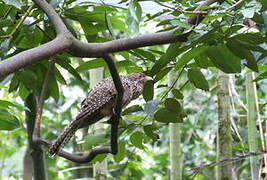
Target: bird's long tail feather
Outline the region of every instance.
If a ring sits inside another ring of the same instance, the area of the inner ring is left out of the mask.
[[[64,145],[68,143],[75,134],[75,133],[79,128],[79,123],[75,120],[71,122],[63,131],[57,138],[53,143],[49,149],[49,153],[50,155],[54,155],[58,153],[61,148],[65,146]]]

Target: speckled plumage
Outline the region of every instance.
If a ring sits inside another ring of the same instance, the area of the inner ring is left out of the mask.
[[[52,155],[57,153],[63,146],[69,142],[69,141],[74,135],[77,129],[85,127],[94,123],[98,121],[104,117],[112,115],[112,111],[115,105],[117,92],[115,88],[112,78],[106,78],[94,86],[89,92],[86,97],[81,104],[81,111],[74,120],[70,122],[70,123],[63,131],[58,137],[49,149],[49,153]],[[120,76],[124,90],[123,103],[123,107],[130,103],[131,100],[135,99],[141,95],[143,90],[143,87],[146,82],[152,78],[146,76],[142,73],[133,73],[126,76]]]

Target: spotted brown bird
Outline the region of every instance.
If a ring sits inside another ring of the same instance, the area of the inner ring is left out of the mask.
[[[81,106],[81,111],[74,120],[70,122],[70,123],[63,131],[53,143],[48,152],[52,155],[56,154],[65,144],[67,144],[74,135],[76,131],[80,128],[86,127],[93,124],[98,121],[107,116],[111,116],[116,102],[116,96],[117,92],[113,81],[111,77],[110,77],[101,81],[92,88],[87,95],[87,97],[82,101]],[[139,97],[142,93],[144,86],[145,82],[152,80],[152,78],[142,73],[133,73],[125,76],[121,75],[120,77],[124,90],[123,99],[122,103],[124,107],[130,103],[133,100]]]

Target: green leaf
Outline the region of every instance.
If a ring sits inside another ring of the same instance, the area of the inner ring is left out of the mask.
[[[241,33],[243,34],[239,34],[233,37],[233,39],[245,42],[252,45],[264,43],[266,41],[265,37],[264,39],[261,33]]]
[[[164,103],[167,110],[168,109],[170,111],[175,112],[179,112],[183,109],[182,108],[180,104],[176,99],[172,98],[167,98]]]
[[[86,151],[87,150],[92,149],[92,147],[98,146],[100,144],[105,142],[106,140],[106,138],[104,134],[94,134],[92,135],[87,135],[85,138],[85,143],[83,145]]]
[[[190,82],[194,84],[195,87],[206,91],[209,91],[209,85],[207,81],[202,73],[199,69],[195,68],[192,68],[188,70],[188,78]]]
[[[192,27],[187,23],[183,22],[178,19],[174,19],[169,22],[174,26],[176,26],[181,27],[186,29],[190,29]]]
[[[131,106],[125,109],[122,113],[122,115],[126,115],[130,114],[134,112],[143,111],[143,108],[139,105],[134,105],[132,106]]]
[[[131,51],[133,54],[141,58],[145,59],[149,61],[153,61],[153,62],[155,61],[155,57],[154,54],[148,51],[146,51],[142,49],[133,49],[135,50]]]
[[[114,157],[114,159],[117,163],[124,159],[126,152],[126,147],[125,149],[126,142],[124,141],[119,141],[118,146],[118,152]]]
[[[130,137],[130,142],[136,147],[140,149],[144,149],[143,142],[144,138],[144,135],[141,131],[137,131],[133,133]]]
[[[27,108],[26,107],[16,103],[8,102],[10,101],[0,100],[0,107],[2,108],[6,108],[12,106],[10,107],[14,107],[22,111],[27,110],[29,109]]]
[[[86,71],[97,68],[106,66],[106,64],[104,60],[99,58],[91,60],[90,60],[77,67],[76,70],[79,72]]]
[[[194,59],[196,63],[198,66],[198,67],[203,68],[214,67],[214,65],[211,61],[206,55],[205,53],[200,53],[198,56],[194,57]]]
[[[90,162],[92,163],[101,162],[106,158],[107,154],[99,154]]]
[[[145,134],[149,137],[154,141],[158,140],[159,139],[159,135],[156,133],[154,132],[158,129],[154,126],[152,125],[147,125],[143,127]]]
[[[239,42],[241,41],[237,41],[234,39],[228,39],[226,44],[227,46],[231,51],[234,54],[238,57],[243,58],[241,59],[246,59],[247,63],[246,66],[253,70],[254,71],[258,72],[258,69],[257,62],[254,56],[251,52],[250,50],[243,46],[243,44]]]
[[[155,76],[154,80],[156,82],[160,80],[169,73],[172,68],[173,67],[166,67],[168,68],[164,68],[163,70],[156,74],[156,78]]]
[[[210,47],[206,46],[200,46],[196,47],[192,48],[192,49],[181,56],[181,59],[180,57],[176,64],[176,69],[180,69],[184,66],[191,60],[195,57],[196,57],[204,51]]]
[[[20,123],[18,119],[13,115],[11,114],[7,111],[3,109],[0,109],[0,130],[10,130],[8,131],[16,129],[20,127]]]
[[[112,37],[116,37],[115,36],[112,25],[110,16],[109,16],[107,11],[105,11],[105,21],[107,28],[109,32]]]
[[[226,73],[240,73],[241,71],[241,59],[237,57],[223,44],[220,44],[216,46],[211,46],[210,48],[205,51],[206,55],[208,56],[215,66]]]
[[[266,71],[262,73],[256,77],[253,81],[259,81],[263,79],[267,79],[267,71]]]
[[[178,99],[183,99],[184,96],[183,95],[179,90],[175,89],[173,89],[172,92],[173,96]]]
[[[169,110],[165,108],[163,108],[159,109],[155,114],[154,117],[156,121],[164,123],[180,123],[184,120],[182,120],[184,116],[185,115],[176,112],[170,111]]]
[[[20,48],[26,49],[31,48],[33,48],[39,45],[41,42],[43,38],[43,34],[41,30],[37,28],[35,28],[33,33],[29,33],[28,35],[23,37],[23,38],[19,43],[17,46]]]
[[[152,81],[148,81],[145,85],[144,87],[143,96],[145,100],[145,101],[149,101],[153,99],[154,93],[154,83]]]
[[[58,64],[63,68],[65,69],[77,79],[81,81],[82,79],[78,72],[66,61],[67,60],[60,56],[57,56],[57,58],[61,59],[57,61],[57,65]]]
[[[158,73],[158,72],[162,70],[162,68],[166,66],[170,61],[176,61],[176,57],[182,52],[186,50],[186,47],[180,48],[179,47],[181,46],[181,42],[177,42],[179,43],[174,43],[170,45],[169,46],[166,52],[154,65],[151,70],[150,70],[148,75],[153,76]]]
[[[66,81],[60,72],[55,66],[54,68],[54,72],[57,80],[62,84],[66,85],[67,84]]]
[[[59,89],[57,81],[55,77],[56,76],[52,76],[50,80],[49,85],[48,94],[54,98],[55,102],[58,102],[59,98]]]

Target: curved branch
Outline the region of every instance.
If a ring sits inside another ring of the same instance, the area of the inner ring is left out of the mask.
[[[47,16],[54,26],[58,35],[62,33],[67,33],[69,32],[64,23],[58,14],[52,7],[52,6],[48,4],[45,0],[33,0],[33,1],[40,9],[44,11]]]
[[[26,66],[40,61],[55,55],[62,52],[68,48],[71,45],[72,41],[70,37],[69,37],[65,34],[57,36],[54,40],[39,46],[22,52],[18,54],[6,59],[2,61],[0,61],[0,77],[6,76],[7,75],[11,73],[13,73]]]
[[[180,31],[184,30],[182,28],[178,28],[170,31],[148,34],[142,35],[132,38],[127,38],[114,40],[102,43],[86,43],[82,42],[79,40],[75,39],[72,45],[69,49],[72,54],[73,55],[79,57],[100,57],[107,53],[112,53],[127,50],[143,47],[148,46],[159,45],[176,42],[179,41],[186,41],[189,33],[184,34],[180,35],[175,35],[175,32],[180,30]]]

